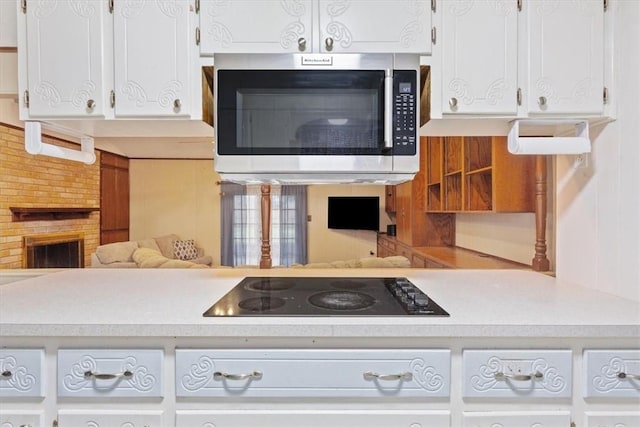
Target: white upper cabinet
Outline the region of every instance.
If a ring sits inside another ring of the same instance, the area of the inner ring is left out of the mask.
[[[113,1],[26,0],[26,13],[18,13],[19,69],[21,108],[21,119],[86,118],[90,119],[135,118],[189,118],[193,110],[194,92],[192,85],[201,85],[195,41],[195,15],[190,9],[193,3],[188,0],[158,1]]]
[[[192,36],[189,25],[189,2],[185,0],[177,1],[145,1],[114,2],[114,67],[115,117],[182,116],[189,116],[190,100],[190,69],[189,41]]]
[[[0,3],[0,47],[17,47],[17,22],[16,18],[17,14],[16,8],[17,2],[14,0],[2,0]]]
[[[319,47],[321,52],[351,52],[355,53],[370,52],[419,53],[431,53],[431,15],[430,2],[423,0],[378,0],[374,1],[358,0],[319,0],[319,24],[320,34]]]
[[[527,12],[528,30],[527,39],[529,55],[528,101],[527,106],[530,113],[570,114],[575,113],[599,114],[603,112],[604,68],[604,9],[602,0],[585,0],[575,1],[553,0],[525,1],[524,6],[528,8]]]
[[[104,118],[106,109],[105,62],[103,44],[104,30],[110,20],[107,2],[83,2],[36,0],[31,0],[27,2],[26,17],[26,58],[28,63],[26,88],[28,92],[28,105],[30,118],[61,117],[87,117]]]
[[[271,1],[259,0],[231,1],[201,0],[200,19],[200,52],[203,56],[226,52],[239,53],[278,53],[289,52],[294,53],[311,51],[313,42],[312,37],[312,0]]]
[[[482,0],[456,1],[447,0],[440,2],[442,16],[442,114],[498,114],[513,115],[517,114],[517,63],[518,11],[516,2],[489,2]]]
[[[201,0],[200,21],[201,56],[217,53],[375,53],[383,52],[428,54],[431,50],[431,19],[430,0],[249,0],[241,1],[219,0]]]

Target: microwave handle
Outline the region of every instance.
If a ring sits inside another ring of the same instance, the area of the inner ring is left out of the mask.
[[[393,76],[391,70],[387,70],[384,83],[385,97],[386,102],[384,114],[384,145],[385,149],[393,149],[393,104]]]

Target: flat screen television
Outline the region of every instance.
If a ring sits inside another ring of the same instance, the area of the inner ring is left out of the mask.
[[[328,229],[372,230],[379,231],[379,197],[375,196],[360,196],[338,197],[330,196],[328,199]]]

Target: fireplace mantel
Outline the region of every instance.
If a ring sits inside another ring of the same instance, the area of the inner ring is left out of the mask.
[[[88,218],[92,212],[101,210],[99,208],[87,207],[10,207],[12,214],[12,221],[16,222],[42,220],[60,220],[84,218]]]

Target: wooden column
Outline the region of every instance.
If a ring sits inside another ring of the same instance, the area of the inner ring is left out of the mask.
[[[547,157],[542,155],[537,155],[535,161],[535,210],[536,232],[535,255],[532,261],[532,269],[536,271],[548,271],[550,267],[550,263],[547,257],[546,232],[547,208]]]
[[[271,208],[270,185],[262,185],[261,188],[261,240],[262,238],[261,251],[260,268],[269,269],[272,265],[270,241],[270,216]]]

